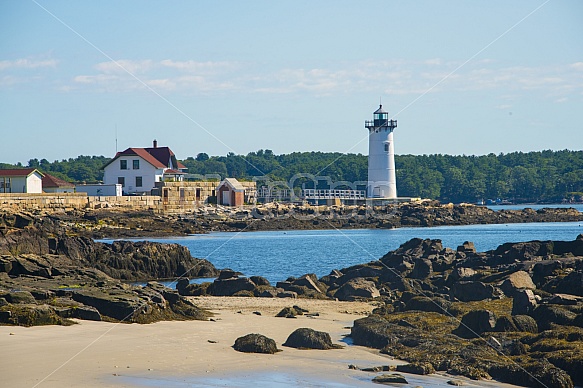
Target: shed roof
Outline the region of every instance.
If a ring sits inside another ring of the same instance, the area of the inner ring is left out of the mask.
[[[0,170],[0,176],[7,177],[27,177],[31,175],[35,172],[37,172],[41,177],[45,175],[35,168],[23,168],[21,169],[8,169]]]
[[[219,188],[224,185],[226,185],[230,186],[233,190],[238,190],[236,191],[242,190],[244,191],[245,189],[241,184],[236,178],[226,178],[219,184],[218,188]]]
[[[42,179],[42,187],[45,188],[72,188],[76,186],[72,183],[68,182],[56,177],[49,174],[45,174]]]

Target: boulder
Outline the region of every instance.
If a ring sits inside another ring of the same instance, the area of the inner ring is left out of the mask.
[[[536,308],[537,304],[534,294],[532,290],[519,290],[515,292],[513,299],[512,315],[524,315],[528,314]]]
[[[258,286],[271,286],[270,282],[265,278],[260,276],[251,276],[250,279],[252,282]]]
[[[305,287],[316,292],[321,293],[324,291],[318,286],[318,280],[315,274],[307,274],[293,281],[293,285]]]
[[[277,317],[294,318],[298,315],[303,315],[303,309],[297,309],[294,307],[285,307],[275,316]]]
[[[398,372],[414,374],[421,375],[426,375],[435,373],[435,370],[432,364],[428,362],[421,362],[417,363],[411,363],[397,366],[396,369]]]
[[[473,242],[465,241],[463,244],[457,247],[457,252],[461,252],[467,254],[465,255],[477,253],[476,252],[476,249],[474,244]]]
[[[553,293],[561,293],[574,295],[579,296],[583,296],[583,271],[575,271],[570,273],[566,276],[561,279],[558,279],[554,284]]]
[[[396,384],[408,384],[408,381],[400,374],[394,373],[390,373],[392,374],[384,374],[377,376],[371,380],[374,381],[372,382],[379,384],[391,385]]]
[[[236,350],[240,352],[251,353],[257,353],[274,354],[280,351],[277,347],[275,341],[263,335],[253,333],[237,338],[233,347]]]
[[[529,314],[536,322],[540,330],[548,330],[552,328],[552,324],[565,325],[573,325],[574,321],[577,316],[577,314],[566,309],[558,305],[539,305]]]
[[[509,275],[507,279],[503,281],[500,287],[507,297],[513,297],[518,290],[527,289],[531,290],[536,289],[536,287],[528,273],[524,271],[518,271]]]
[[[471,280],[477,273],[474,269],[465,267],[459,267],[452,270],[448,277],[448,283],[452,284],[458,281],[463,280]]]
[[[366,280],[362,278],[356,278],[350,280],[343,285],[338,289],[334,295],[338,299],[344,301],[353,301],[359,299],[371,299],[376,298],[380,296],[380,292],[376,287],[374,282]]]
[[[277,297],[280,298],[290,298],[294,299],[298,297],[298,296],[297,292],[291,291],[281,291],[277,293]]]
[[[451,292],[452,296],[463,302],[478,301],[500,297],[501,292],[495,287],[489,284],[477,281],[460,281],[452,285]]]
[[[517,329],[517,331],[532,333],[538,333],[538,325],[535,319],[530,316],[526,315],[513,315],[512,318],[513,322]]]
[[[238,292],[243,291],[253,291],[256,287],[255,283],[254,283],[248,278],[242,278],[234,277],[232,278],[216,279],[208,289],[207,293],[214,296],[231,296]]]
[[[22,291],[13,291],[8,293],[4,295],[4,297],[9,303],[16,304],[34,304],[36,301],[33,295],[28,291],[20,290]]]
[[[256,294],[257,297],[270,298],[276,298],[279,291],[275,288],[264,288],[266,289],[262,289],[259,293]]]
[[[425,279],[431,276],[433,272],[432,264],[431,260],[422,258],[420,259],[414,259],[414,266],[413,270],[410,274],[409,277],[416,279]]]
[[[325,350],[342,348],[341,344],[340,346],[332,343],[330,335],[325,332],[316,331],[309,328],[299,328],[290,334],[283,346],[291,347],[301,349],[316,349]]]
[[[580,302],[583,301],[583,297],[573,295],[565,294],[555,294],[550,298],[545,301],[549,304],[566,305],[576,305]]]
[[[476,338],[485,332],[491,332],[495,330],[496,320],[494,313],[488,310],[475,310],[467,313],[462,317],[460,325],[452,333],[463,338]]]
[[[83,304],[96,308],[100,314],[120,321],[130,321],[133,316],[140,311],[145,302],[140,302],[136,294],[119,290],[113,290],[106,292],[105,290],[93,289],[91,290],[77,290],[72,293],[72,299]]]

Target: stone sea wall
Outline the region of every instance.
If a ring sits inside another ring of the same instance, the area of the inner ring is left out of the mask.
[[[161,211],[161,197],[157,196],[92,196],[88,196],[84,193],[44,193],[40,194],[0,194],[0,210],[25,211],[42,210],[47,212],[58,211],[65,211],[87,209],[118,208],[126,210],[153,210]]]

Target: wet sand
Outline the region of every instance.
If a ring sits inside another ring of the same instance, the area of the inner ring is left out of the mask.
[[[195,299],[197,304],[214,312],[214,321],[161,322],[145,325],[81,321],[70,327],[48,326],[31,328],[0,326],[0,337],[2,386],[11,387],[217,387],[293,387],[297,386],[328,387],[379,386],[370,381],[378,374],[347,369],[350,363],[363,367],[395,365],[401,363],[375,350],[353,345],[345,338],[353,321],[371,312],[375,305],[365,303],[259,298],[201,297]],[[343,349],[326,350],[299,350],[282,346],[289,335],[300,326],[330,333],[333,342],[344,345]],[[259,333],[275,340],[282,352],[272,355],[239,353],[232,348],[236,338],[250,333]],[[445,387],[452,377],[436,375],[425,377],[404,374],[411,384],[401,386]],[[283,308],[294,304],[320,315],[315,317],[300,316],[296,319],[276,318],[275,314]],[[463,379],[466,386],[512,386],[493,382],[477,382]]]

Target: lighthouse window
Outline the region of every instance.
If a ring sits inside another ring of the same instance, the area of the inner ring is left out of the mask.
[[[384,146],[385,152],[388,152],[389,150],[389,143],[385,143]]]

